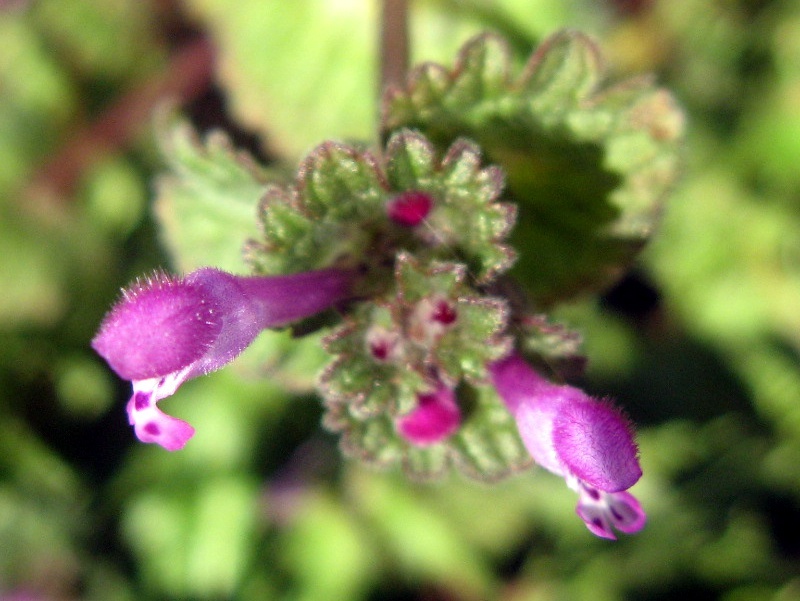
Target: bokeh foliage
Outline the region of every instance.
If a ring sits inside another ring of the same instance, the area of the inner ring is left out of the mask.
[[[682,183],[669,200],[657,235],[631,276],[601,298],[582,298],[558,311],[584,334],[589,390],[617,397],[638,423],[645,476],[635,490],[650,515],[642,533],[613,544],[591,538],[573,512],[574,498],[559,479],[537,471],[488,488],[454,478],[436,486],[412,484],[397,473],[373,473],[339,456],[335,439],[319,427],[322,411],[310,388],[322,360],[316,340],[297,348],[285,333],[267,336],[233,368],[187,384],[169,406],[197,427],[198,435],[179,455],[137,444],[125,423],[123,407],[128,391],[88,349],[88,342],[117,289],[142,272],[169,264],[150,206],[165,220],[171,204],[186,198],[187,179],[160,176],[167,165],[155,146],[152,122],[139,123],[134,141],[105,148],[79,170],[73,186],[63,186],[51,162],[86,126],[166,72],[184,39],[208,34],[219,53],[215,75],[224,106],[200,94],[185,108],[193,120],[247,131],[251,151],[293,161],[326,137],[372,140],[378,116],[374,41],[377,3],[366,0],[241,0],[234,11],[222,0],[188,0],[180,5],[122,0],[43,0],[0,4],[0,431],[0,595],[27,589],[47,599],[362,599],[647,600],[695,597],[733,601],[800,599],[800,310],[800,60],[800,4],[795,0],[576,1],[546,0],[417,0],[412,17],[413,59],[451,63],[457,47],[487,27],[508,38],[516,66],[545,35],[560,27],[578,28],[598,38],[615,77],[653,71],[684,105],[689,131]],[[242,242],[253,234],[258,190],[242,190],[241,218],[231,222]],[[235,271],[235,246],[216,259]],[[208,261],[209,241],[201,242],[196,260]],[[263,171],[264,182],[283,174]],[[228,152],[210,140],[211,152]]]

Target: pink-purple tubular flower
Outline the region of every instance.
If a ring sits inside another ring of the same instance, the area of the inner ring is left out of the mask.
[[[592,532],[600,537],[615,539],[614,529],[627,533],[635,533],[643,528],[646,518],[639,502],[626,490],[638,481],[641,475],[632,429],[627,419],[608,402],[595,400],[576,388],[566,385],[555,385],[542,378],[518,355],[511,356],[489,366],[494,386],[514,417],[523,441],[534,460],[544,468],[565,478],[567,484],[579,494],[577,512]]]
[[[461,422],[461,414],[453,390],[441,384],[435,391],[417,395],[418,405],[412,412],[398,419],[397,424],[398,432],[413,445],[422,447],[432,445],[445,440],[457,430]]]
[[[187,380],[217,370],[231,361],[249,345],[262,330],[282,326],[327,309],[350,296],[354,277],[352,272],[331,269],[281,276],[236,276],[211,268],[202,268],[182,278],[158,274],[125,290],[121,299],[106,316],[91,344],[119,376],[132,381],[133,393],[127,407],[130,422],[141,442],[156,442],[168,450],[179,450],[194,435],[194,429],[187,423],[163,413],[156,407],[159,401],[171,395]]]

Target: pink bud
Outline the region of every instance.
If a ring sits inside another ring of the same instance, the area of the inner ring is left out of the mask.
[[[387,210],[388,215],[391,220],[400,225],[407,227],[413,227],[419,225],[429,214],[433,206],[433,199],[428,193],[420,191],[406,191],[396,196],[388,203]]]
[[[398,419],[397,428],[400,434],[411,443],[421,447],[433,445],[444,440],[453,434],[461,424],[461,413],[452,390],[441,384],[437,391],[418,395],[418,406],[410,413]]]

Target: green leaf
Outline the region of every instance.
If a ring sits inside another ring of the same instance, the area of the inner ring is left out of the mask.
[[[187,123],[182,122],[171,126],[161,140],[163,154],[171,169],[159,179],[155,211],[162,229],[163,240],[177,268],[184,271],[190,271],[202,266],[212,266],[234,272],[241,272],[245,270],[242,252],[245,241],[257,233],[256,217],[258,202],[266,190],[267,182],[277,177],[258,167],[249,155],[233,150],[227,138],[219,132],[211,134],[201,142]]]
[[[129,499],[122,518],[123,535],[127,540],[141,568],[143,580],[147,588],[164,593],[173,598],[195,598],[199,599],[230,598],[248,565],[253,561],[252,533],[255,526],[256,506],[259,489],[241,473],[192,482],[193,486],[177,486],[159,493],[148,488]]]
[[[377,566],[374,560],[376,551],[374,538],[364,525],[351,511],[349,506],[325,491],[312,489],[291,501],[293,518],[281,542],[282,552],[280,556],[293,577],[295,588],[299,590],[293,599],[363,599],[365,590],[374,576]]]
[[[463,139],[453,143],[439,164],[435,159],[435,152],[428,140],[416,132],[401,130],[391,137],[387,145],[387,159],[386,174],[390,187],[397,190],[416,190],[430,193],[434,200],[434,208],[424,222],[430,244],[445,247],[438,253],[446,256],[449,249],[458,258],[466,262],[473,276],[481,283],[486,283],[509,268],[515,259],[515,253],[503,242],[515,222],[516,212],[513,205],[497,202],[503,187],[503,173],[495,167],[481,168],[481,152],[475,145]]]
[[[538,114],[545,124],[555,126],[564,119],[563,115],[567,113],[596,90],[602,76],[603,64],[599,49],[593,42],[580,33],[567,31],[550,37],[540,46],[530,60],[522,77],[520,84],[534,113]]]
[[[347,402],[328,402],[324,423],[327,428],[342,435],[340,446],[345,454],[382,469],[399,465],[407,476],[415,480],[427,481],[441,479],[453,468],[470,479],[486,482],[498,481],[532,467],[532,460],[520,438],[515,421],[490,386],[459,387],[459,400],[462,404],[466,399],[475,404],[469,408],[464,422],[454,435],[439,443],[424,447],[413,446],[397,434],[393,419],[387,412],[364,419],[356,416]]]
[[[324,142],[311,152],[298,169],[296,180],[291,188],[271,187],[264,196],[259,206],[260,235],[249,240],[246,252],[248,261],[255,271],[267,273],[291,273],[329,266],[336,262],[354,264],[363,260],[381,228],[387,226],[384,205],[388,197],[383,176],[372,154],[344,144]]]
[[[401,307],[380,301],[361,306],[352,318],[326,338],[323,343],[326,351],[336,357],[320,378],[321,391],[326,399],[335,402],[348,403],[353,414],[361,418],[387,413],[393,416],[409,410],[415,406],[415,392],[427,387],[424,372],[411,366],[401,370],[391,358],[414,350],[403,344]],[[387,361],[374,356],[370,348],[375,331],[380,335],[389,337],[396,342],[396,349],[387,353]]]
[[[581,353],[582,337],[578,332],[571,330],[560,324],[550,322],[547,316],[542,314],[524,317],[519,325],[524,336],[521,342],[521,348],[535,361],[542,364],[542,369],[545,374],[549,370],[557,379],[568,380],[581,376],[586,366],[586,357]]]
[[[393,566],[400,566],[404,575],[415,583],[420,581],[461,599],[499,599],[497,577],[489,566],[489,559],[471,544],[464,532],[455,528],[449,509],[435,506],[428,494],[441,487],[412,487],[402,479],[378,475],[362,470],[351,470],[348,474],[348,497],[369,530],[381,542],[393,561]]]
[[[139,3],[132,3],[125,0],[50,0],[31,5],[32,16],[49,40],[56,41],[59,55],[70,57],[73,71],[84,75],[91,74],[102,78],[103,82],[133,80],[159,66],[163,60],[164,48],[159,42],[157,28],[153,28],[151,8]]]
[[[452,457],[457,468],[468,477],[487,482],[497,481],[529,468],[533,465],[533,461],[520,438],[515,421],[492,387],[488,386],[479,386],[472,391],[474,398],[474,404],[471,412],[460,429],[449,441]]]
[[[371,154],[360,152],[353,147],[333,142],[325,142],[304,161],[299,170],[298,192],[303,196],[305,208],[315,217],[321,217],[328,214],[338,220],[369,218],[381,212],[384,196],[376,162]]]
[[[28,21],[5,17],[0,19],[0,37],[3,41],[4,60],[0,64],[0,88],[2,95],[0,106],[0,202],[4,205],[13,198],[13,192],[24,183],[38,162],[43,160],[52,152],[69,126],[79,103],[77,89],[59,59],[48,52],[41,34]]]
[[[219,76],[226,90],[230,92],[231,107],[239,121],[263,132],[270,150],[294,160],[323,139],[369,139],[374,125],[375,83],[376,66],[374,57],[375,9],[366,1],[342,3],[319,0],[241,0],[233,10],[229,3],[216,0],[193,0],[189,3],[196,15],[205,20],[219,50]]]
[[[214,40],[218,64],[217,76],[226,93],[229,107],[237,121],[261,133],[270,151],[294,161],[323,139],[352,140],[372,140],[374,135],[378,75],[377,52],[379,4],[371,0],[239,0],[233,10],[228,0],[188,0],[187,8]],[[557,0],[492,0],[416,2],[411,8],[411,26],[413,33],[412,61],[447,60],[464,40],[489,26],[510,38],[516,47],[527,52],[541,34],[575,20],[580,11]]]
[[[260,209],[261,235],[247,244],[247,257],[255,271],[267,273],[288,273],[340,264],[358,265],[371,271],[371,280],[377,282],[391,278],[390,267],[398,249],[405,249],[431,259],[465,261],[472,277],[480,283],[486,283],[510,267],[515,255],[504,242],[514,222],[515,211],[512,205],[496,202],[502,191],[503,174],[495,167],[482,168],[480,153],[474,145],[463,140],[455,142],[442,159],[438,158],[431,143],[419,133],[404,130],[398,132],[388,141],[384,159],[380,160],[371,152],[339,143],[325,142],[312,151],[299,168],[295,183],[291,188],[272,187],[264,194]],[[396,195],[408,191],[429,194],[433,204],[430,214],[415,228],[399,225],[389,219],[386,206]]]
[[[419,479],[440,478],[453,465],[475,479],[493,480],[528,465],[529,459],[518,438],[514,421],[491,390],[480,384],[486,380],[486,364],[509,353],[510,340],[502,334],[506,329],[507,307],[501,300],[479,296],[465,286],[466,271],[463,265],[438,263],[428,266],[421,265],[405,253],[397,258],[395,293],[378,300],[377,304],[365,305],[325,341],[326,350],[337,356],[321,377],[321,389],[327,409],[325,423],[328,428],[342,434],[342,448],[346,454],[379,466],[401,465],[410,476]],[[466,424],[448,440],[422,448],[409,443],[396,433],[395,420],[416,408],[418,395],[436,387],[439,381],[455,388],[463,379],[478,387],[477,391],[465,384],[456,389]],[[431,313],[441,302],[452,312],[453,320],[445,325],[430,319]],[[381,341],[387,344],[383,353],[376,353],[373,346]]]
[[[564,30],[545,41],[518,77],[511,77],[511,54],[503,39],[486,33],[465,44],[453,69],[425,63],[410,74],[407,89],[390,90],[384,98],[383,125],[385,135],[407,126],[420,129],[442,149],[464,135],[479,143],[487,162],[499,164],[507,174],[507,194],[519,203],[519,221],[512,241],[521,257],[514,270],[541,306],[567,299],[578,292],[600,289],[613,281],[647,241],[658,219],[661,205],[677,177],[684,117],[669,94],[643,77],[607,88],[600,87],[606,72],[596,44],[581,33]]]

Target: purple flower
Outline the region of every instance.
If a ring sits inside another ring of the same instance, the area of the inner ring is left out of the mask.
[[[417,395],[418,405],[413,411],[397,420],[397,428],[399,433],[413,445],[422,447],[432,445],[442,441],[454,433],[461,424],[461,414],[453,390],[441,384],[432,392]]]
[[[165,414],[158,409],[157,403],[175,392],[183,382],[223,367],[247,347],[263,329],[286,325],[324,310],[350,296],[354,277],[352,272],[332,269],[281,276],[236,276],[211,268],[202,268],[182,278],[173,277],[160,273],[123,291],[122,299],[108,312],[91,344],[119,376],[132,382],[133,394],[127,405],[128,418],[141,442],[156,442],[168,450],[179,450],[194,435],[194,429],[187,423]]]
[[[579,494],[577,512],[592,532],[600,537],[616,539],[614,528],[625,533],[636,533],[644,527],[646,516],[638,501],[626,490],[636,483],[642,474],[631,426],[627,418],[608,402],[593,399],[577,388],[550,383],[538,374],[517,354],[489,366],[495,388],[515,418],[522,440],[536,463],[565,479],[567,484]]]

